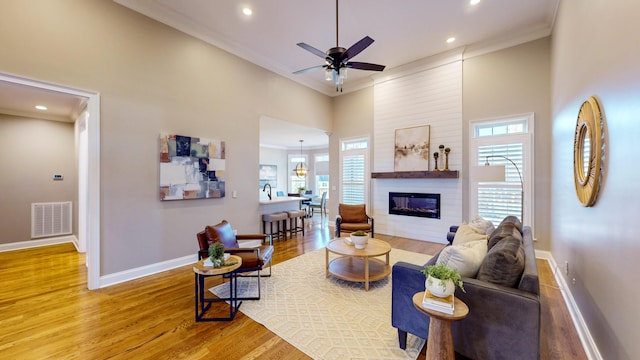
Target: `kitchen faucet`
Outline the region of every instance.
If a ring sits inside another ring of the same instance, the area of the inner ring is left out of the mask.
[[[269,189],[269,191],[267,195],[268,195],[269,200],[272,200],[272,189],[270,184],[268,183],[267,182],[264,186],[262,191],[265,192],[268,185]]]

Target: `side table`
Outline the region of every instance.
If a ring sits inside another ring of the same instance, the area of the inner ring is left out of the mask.
[[[418,292],[413,297],[413,303],[416,309],[430,317],[429,333],[427,341],[427,345],[426,360],[455,360],[451,322],[463,319],[468,315],[469,309],[467,305],[462,301],[454,297],[454,314],[448,314],[438,311],[425,308],[422,307],[422,301],[424,296],[424,292]]]
[[[232,254],[226,262],[234,265],[224,266],[219,268],[215,268],[211,266],[206,266],[203,264],[206,259],[200,261],[193,266],[194,275],[195,301],[195,318],[196,322],[205,321],[228,321],[233,320],[242,302],[237,299],[237,275],[236,270],[242,265],[242,258]],[[219,276],[229,274],[229,298],[205,297],[205,278],[211,276]],[[214,302],[222,302],[229,301],[229,317],[205,317],[204,315]]]

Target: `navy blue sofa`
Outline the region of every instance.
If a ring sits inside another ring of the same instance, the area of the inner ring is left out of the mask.
[[[471,359],[539,359],[540,335],[540,304],[538,275],[531,229],[520,225],[522,238],[521,243],[524,255],[524,269],[515,287],[502,286],[491,282],[470,278],[463,278],[465,293],[456,287],[455,296],[467,304],[470,310],[466,319],[452,323],[454,349],[458,354]],[[397,328],[400,348],[405,349],[408,333],[424,339],[428,337],[429,317],[415,309],[412,300],[414,294],[425,290],[425,277],[420,271],[424,266],[434,264],[439,254],[436,254],[428,263],[419,265],[402,262],[396,263],[392,269],[392,326]],[[448,239],[452,241],[456,227],[452,227]],[[502,222],[492,234],[500,233]]]

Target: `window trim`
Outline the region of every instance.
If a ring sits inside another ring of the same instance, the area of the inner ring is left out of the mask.
[[[340,188],[339,195],[340,203],[344,203],[344,191],[343,180],[344,168],[343,170],[345,153],[349,155],[364,154],[364,177],[363,181],[364,189],[364,202],[369,209],[370,207],[370,156],[371,140],[369,136],[354,136],[356,137],[340,138],[339,159],[339,180]],[[359,140],[366,141],[367,147],[363,149],[354,149],[344,150],[344,144],[350,142],[356,142]]]
[[[533,226],[535,217],[535,185],[533,181],[535,158],[534,138],[535,120],[535,116],[533,112],[528,113],[517,114],[499,117],[476,120],[469,121],[469,169],[479,163],[477,152],[478,147],[482,145],[497,145],[510,143],[521,140],[523,147],[523,169],[520,169],[522,174],[524,192],[523,201],[523,211],[524,215],[522,221],[523,225]],[[475,136],[475,127],[481,124],[501,123],[516,120],[526,118],[526,127],[523,133],[480,137]],[[470,176],[469,179],[469,220],[478,213],[477,199],[477,181]]]

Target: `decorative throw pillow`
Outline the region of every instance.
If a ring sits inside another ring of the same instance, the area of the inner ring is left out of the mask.
[[[477,232],[489,235],[494,231],[495,227],[491,221],[487,220],[482,217],[478,215],[477,215],[467,224],[470,226],[474,228]]]
[[[505,222],[503,221],[491,234],[489,238],[488,247],[490,249],[500,241],[506,237],[511,236],[521,241],[522,241],[522,235],[518,229],[516,224],[509,222]]]
[[[516,287],[524,270],[524,250],[521,241],[511,236],[507,236],[500,241],[488,251],[479,269],[477,276],[477,280],[487,281],[491,283],[509,287]]]
[[[443,264],[448,267],[456,269],[462,277],[466,277],[475,278],[481,264],[487,252],[487,240],[477,240],[458,245],[449,246],[443,249],[437,259],[437,264]]]
[[[463,223],[458,229],[455,234],[454,239],[452,243],[454,245],[458,245],[463,244],[470,241],[481,240],[487,240],[488,236],[484,234],[478,232],[472,227],[467,224]]]
[[[522,226],[523,228],[523,226],[519,218],[515,216],[508,216],[504,218],[500,224],[501,225],[509,223],[511,223],[516,226],[519,232],[522,233],[523,231]]]

